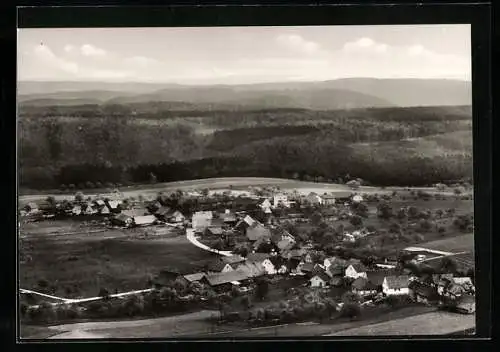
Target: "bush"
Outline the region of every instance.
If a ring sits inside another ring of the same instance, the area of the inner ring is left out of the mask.
[[[82,202],[84,199],[84,194],[81,192],[77,192],[75,195],[74,200],[77,202]]]
[[[91,189],[91,188],[95,188],[95,184],[90,181],[87,181],[85,184],[86,188]]]
[[[358,215],[352,215],[350,219],[350,223],[354,226],[361,226],[363,222],[362,218]]]
[[[340,316],[343,317],[353,318],[357,317],[361,315],[361,308],[359,304],[355,303],[345,303],[342,307],[340,311]]]
[[[76,184],[69,184],[68,187],[69,189],[74,190],[76,188],[75,185]]]

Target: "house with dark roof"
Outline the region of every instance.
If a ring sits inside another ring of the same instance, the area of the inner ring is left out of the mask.
[[[271,255],[266,253],[251,253],[247,255],[246,262],[249,263],[257,263],[263,266],[265,270],[267,275],[272,275],[276,274],[277,270],[272,260],[271,262]]]
[[[237,265],[236,271],[240,271],[245,273],[248,277],[259,277],[267,274],[266,270],[262,263],[254,262],[249,262],[245,261],[244,263],[241,263]]]
[[[389,276],[385,277],[382,286],[383,293],[388,296],[395,295],[409,295],[409,285],[410,279],[408,275],[401,275],[399,276]]]
[[[335,265],[330,265],[324,272],[332,278],[335,277],[343,277],[345,272],[345,268],[343,265],[337,264],[333,264]]]
[[[296,242],[291,241],[287,239],[282,239],[284,240],[279,241],[276,245],[280,251],[281,252],[285,251],[290,250],[292,249],[295,243]]]
[[[201,272],[197,273],[195,273],[182,276],[190,283],[197,282],[199,282],[208,274]]]
[[[106,203],[106,205],[112,214],[113,213],[119,213],[121,210],[121,202],[117,200],[108,200],[104,202]]]
[[[353,292],[359,294],[357,295],[365,296],[369,295],[376,294],[378,290],[376,285],[372,283],[367,279],[363,277],[358,277],[358,278],[354,280],[351,284],[351,288]]]
[[[224,263],[232,265],[235,264],[241,263],[245,261],[245,260],[246,259],[239,255],[233,255],[229,256],[225,256],[221,258],[221,261]]]
[[[355,279],[359,277],[362,277],[367,278],[367,268],[363,265],[360,263],[356,263],[348,265],[345,271],[345,276],[348,277]]]
[[[234,271],[233,267],[230,263],[226,263],[219,259],[217,259],[208,264],[208,266],[207,270],[209,274],[212,273],[222,273]]]
[[[396,272],[393,270],[369,270],[371,271],[367,271],[367,277],[368,281],[375,285],[377,289],[381,291],[382,287],[385,277],[390,276],[396,275]]]
[[[422,283],[418,281],[411,281],[408,286],[409,286],[409,294],[412,299],[417,302],[426,304],[433,301],[436,301],[438,298],[437,290],[433,287]]]
[[[328,286],[330,281],[330,277],[324,273],[318,273],[315,275],[309,280],[311,288],[312,287],[326,287]]]
[[[313,273],[314,268],[314,264],[310,263],[303,263],[302,261],[301,265],[300,263],[297,269],[299,269],[297,270],[305,274],[309,274],[309,275]]]
[[[324,194],[322,197],[323,201],[323,204],[328,205],[334,205],[336,202],[336,196],[331,194]]]
[[[116,225],[121,226],[129,227],[130,226],[133,224],[133,218],[125,214],[122,214],[120,213],[111,218],[111,222]]]
[[[227,291],[229,289],[233,286],[239,286],[243,282],[248,281],[249,277],[245,272],[241,271],[230,271],[232,272],[227,272],[215,274],[210,274],[204,277],[204,280],[213,288],[219,292],[223,291]]]

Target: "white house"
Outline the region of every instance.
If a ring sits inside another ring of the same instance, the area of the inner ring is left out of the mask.
[[[260,207],[263,209],[271,208],[272,204],[269,200],[270,199],[266,199],[261,203]]]
[[[287,266],[283,264],[277,271],[278,274],[285,274],[289,271],[288,270]]]
[[[274,265],[269,258],[270,258],[270,255],[265,253],[251,253],[247,255],[246,262],[249,263],[253,263],[257,264],[262,265],[262,266],[267,274],[272,275],[273,275],[277,273],[277,271]]]
[[[75,205],[72,209],[71,211],[73,215],[80,215],[82,212],[81,206],[77,205]]]
[[[393,295],[409,295],[409,275],[402,275],[400,276],[388,276],[384,278],[382,285],[383,293],[388,296]]]
[[[346,242],[352,242],[352,243],[356,241],[356,240],[355,236],[349,233],[344,233],[343,241]]]
[[[363,197],[360,195],[355,195],[352,197],[352,201],[355,203],[359,203],[363,201]]]
[[[366,279],[367,277],[366,269],[363,265],[359,263],[355,263],[348,266],[345,271],[345,276],[351,278],[356,279],[361,277]]]
[[[273,196],[273,207],[283,206],[284,207],[290,207],[289,201],[287,196],[283,194],[278,194]]]
[[[328,286],[330,279],[327,275],[323,273],[320,273],[314,276],[309,280],[310,282],[311,287],[324,287]]]
[[[336,197],[334,195],[330,195],[326,194],[322,196],[323,202],[323,204],[328,205],[335,205],[336,201]]]

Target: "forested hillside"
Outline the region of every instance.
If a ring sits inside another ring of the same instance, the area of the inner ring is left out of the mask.
[[[97,105],[20,108],[19,129],[20,186],[38,189],[92,183],[148,183],[153,172],[158,181],[170,181],[194,178],[233,176],[291,177],[336,179],[347,174],[381,185],[419,185],[472,177],[472,119],[470,106],[405,108],[385,108],[313,111],[305,109],[211,110],[189,109],[189,104],[183,106],[173,102],[167,110],[164,104],[135,105],[133,115],[130,105],[101,106]]]

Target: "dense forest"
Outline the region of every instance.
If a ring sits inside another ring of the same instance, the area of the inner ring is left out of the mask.
[[[37,189],[74,185],[119,183],[123,184],[149,182],[153,173],[158,182],[211,177],[242,176],[317,178],[334,181],[347,174],[364,179],[373,184],[414,186],[472,177],[472,119],[470,106],[405,108],[380,108],[322,111],[312,111],[304,109],[212,110],[194,110],[179,108],[179,104],[151,103],[151,104],[60,106],[21,106],[19,110],[19,159],[21,187]]]

